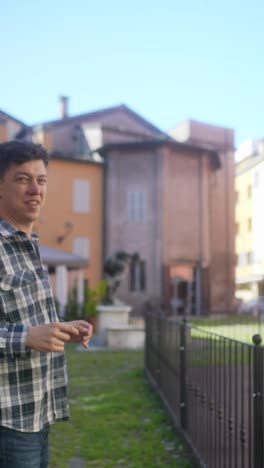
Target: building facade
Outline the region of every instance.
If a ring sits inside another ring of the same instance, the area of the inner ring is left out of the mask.
[[[259,296],[264,296],[264,246],[263,242],[264,234],[264,223],[262,214],[264,195],[264,143],[261,139],[256,141],[248,141],[241,145],[236,153],[236,176],[235,180],[236,200],[236,211],[235,215],[236,227],[236,255],[237,259],[236,274],[236,297],[244,301],[249,301],[255,299]]]
[[[60,99],[60,119],[29,127],[19,128],[18,137],[31,139],[44,145],[50,154],[49,183],[49,193],[46,206],[36,227],[42,242],[54,251],[76,256],[76,272],[70,273],[70,258],[67,266],[70,285],[78,283],[79,297],[81,301],[84,280],[94,286],[102,276],[103,263],[105,258],[119,250],[139,254],[139,260],[131,265],[125,280],[119,291],[120,299],[132,305],[134,314],[142,314],[148,304],[162,305],[169,313],[200,315],[232,311],[234,301],[234,172],[233,130],[192,121],[185,122],[168,133],[163,132],[126,106],[122,105],[71,117],[68,114],[66,97]],[[86,260],[87,264],[82,266],[84,276],[80,279],[80,263],[78,268],[78,259]],[[57,279],[65,278],[65,269],[57,268]],[[61,302],[66,301],[65,292]]]
[[[227,312],[233,310],[234,296],[234,222],[233,143],[217,152],[189,142],[183,143],[171,140],[164,141],[152,139],[140,142],[115,143],[106,145],[99,151],[105,158],[105,192],[106,232],[105,241],[107,255],[118,249],[139,253],[141,261],[130,270],[130,274],[122,286],[122,296],[124,300],[134,305],[134,309],[142,311],[147,302],[160,303],[171,313],[201,315],[216,312]]]

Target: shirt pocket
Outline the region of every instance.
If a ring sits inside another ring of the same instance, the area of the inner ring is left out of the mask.
[[[24,269],[11,274],[7,274],[0,278],[0,320],[6,320],[10,322],[20,322],[33,324],[38,315],[40,315],[39,311],[38,296],[38,287],[36,275],[33,271]]]
[[[14,289],[29,285],[31,283],[35,280],[35,276],[33,271],[28,270],[23,270],[19,271],[14,274],[8,274],[1,278],[0,281],[0,291],[3,293],[11,290]]]

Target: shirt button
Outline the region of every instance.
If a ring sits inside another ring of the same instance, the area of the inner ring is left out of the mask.
[[[9,291],[11,289],[11,285],[3,283],[1,283],[1,289],[4,291]]]

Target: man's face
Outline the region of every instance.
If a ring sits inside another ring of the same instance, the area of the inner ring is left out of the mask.
[[[0,180],[0,215],[13,225],[30,235],[32,230],[33,223],[38,219],[41,208],[45,202],[47,189],[47,170],[42,160],[34,160],[18,165],[13,163]]]

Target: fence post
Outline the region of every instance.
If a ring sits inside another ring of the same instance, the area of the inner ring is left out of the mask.
[[[186,380],[186,345],[187,339],[186,341],[187,322],[184,318],[180,327],[180,420],[182,429],[187,430],[187,410],[186,405],[187,401],[186,396],[186,388],[185,384]]]
[[[162,319],[160,315],[159,315],[157,319],[158,321],[158,368],[156,368],[156,380],[159,390],[163,391],[162,384],[162,371],[161,369],[162,365],[161,350],[163,349],[162,346],[162,329],[161,331],[162,323]]]
[[[252,337],[253,342],[255,345],[254,350],[253,373],[253,403],[254,425],[254,468],[259,468],[264,466],[263,448],[264,432],[263,409],[264,386],[263,379],[263,367],[264,363],[263,356],[263,349],[260,345],[262,341],[262,337],[257,334]]]

